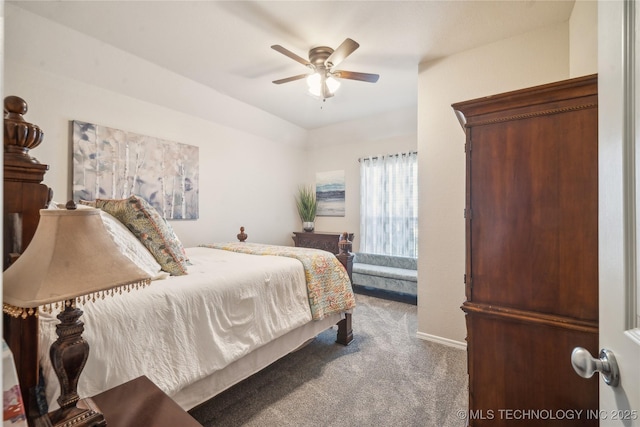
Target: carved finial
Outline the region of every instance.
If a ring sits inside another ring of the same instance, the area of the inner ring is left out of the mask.
[[[36,125],[25,121],[23,116],[28,110],[27,104],[22,98],[15,96],[7,96],[4,100],[4,110],[5,114],[4,121],[4,152],[15,158],[21,158],[30,162],[39,163],[34,159],[28,155],[28,151],[38,146],[43,141],[43,131]]]
[[[240,228],[240,232],[241,233],[237,234],[237,238],[240,242],[244,242],[247,238],[248,237],[246,233],[244,233],[245,228],[242,225]]]
[[[4,101],[4,111],[8,118],[20,120],[24,121],[22,116],[27,113],[28,109],[27,103],[22,98],[15,96],[7,96]]]
[[[352,249],[352,243],[349,239],[349,233],[347,232],[343,232],[338,243],[339,249],[339,253],[344,254],[342,253],[346,253],[348,254]]]

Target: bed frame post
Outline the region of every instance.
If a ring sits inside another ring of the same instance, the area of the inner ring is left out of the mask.
[[[42,142],[43,134],[39,127],[24,120],[23,116],[27,111],[27,104],[21,97],[9,96],[4,99],[4,159],[3,226],[3,270],[9,267],[14,260],[20,255],[31,241],[37,227],[40,216],[40,209],[46,208],[52,197],[51,190],[42,183],[48,167],[29,155],[29,150],[36,147]],[[36,316],[30,316],[25,319],[3,315],[3,336],[13,355],[20,384],[26,414],[31,425],[33,416],[38,413],[35,401],[35,388],[38,382],[38,320]]]
[[[345,317],[337,323],[338,327],[337,338],[336,342],[343,345],[349,345],[353,339],[352,320],[352,313],[345,313]]]

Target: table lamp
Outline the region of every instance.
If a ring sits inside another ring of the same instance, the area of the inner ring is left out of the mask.
[[[76,209],[71,201],[65,209],[40,209],[40,220],[32,241],[24,252],[3,274],[3,311],[11,316],[24,318],[38,315],[38,309],[49,312],[61,310],[57,317],[61,322],[55,327],[58,338],[50,348],[51,363],[60,383],[59,408],[29,423],[39,426],[67,426],[82,427],[107,425],[103,415],[90,398],[80,399],[77,391],[78,381],[89,354],[89,345],[81,336],[85,328],[79,319],[83,312],[75,304],[85,303],[148,285],[151,281],[147,274],[121,253],[104,226],[98,209]]]

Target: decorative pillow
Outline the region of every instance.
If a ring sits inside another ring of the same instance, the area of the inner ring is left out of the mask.
[[[122,253],[150,276],[154,280],[163,279],[167,277],[168,273],[163,271],[161,266],[149,251],[136,237],[133,233],[118,220],[104,210],[100,210],[101,217],[107,230]]]
[[[82,205],[89,206],[95,208],[96,208],[96,204],[95,200],[90,201],[88,200],[84,200],[80,199],[78,202],[78,206]]]
[[[154,257],[164,270],[172,275],[182,275],[187,274],[188,261],[182,244],[169,225],[147,201],[135,195],[133,195],[126,199],[96,199],[96,207],[105,211],[112,215],[127,227],[142,243]]]
[[[134,263],[154,280],[165,279],[169,274],[163,271],[160,265],[146,247],[139,241],[137,237],[118,220],[104,210],[99,210],[101,218],[106,229],[121,253]],[[81,200],[77,205],[77,209],[96,209],[94,200],[89,202]],[[65,205],[53,201],[49,208],[56,209],[66,209]]]

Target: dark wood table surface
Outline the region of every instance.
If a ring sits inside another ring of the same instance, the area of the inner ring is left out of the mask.
[[[203,427],[196,420],[145,376],[141,376],[97,395],[92,398],[102,412],[109,427]]]

